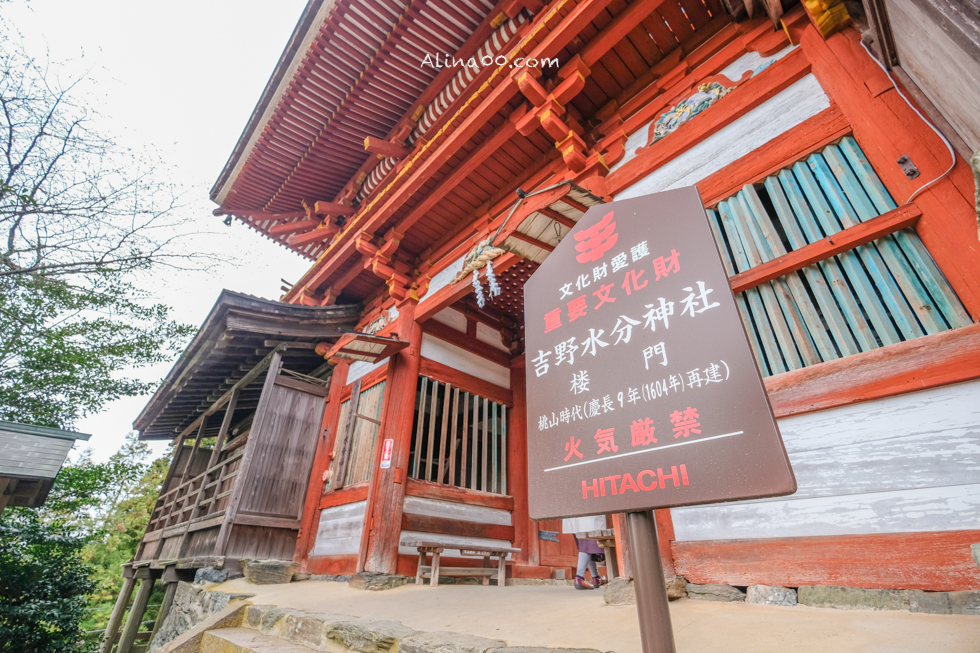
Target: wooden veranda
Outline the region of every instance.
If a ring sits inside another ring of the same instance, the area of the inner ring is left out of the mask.
[[[224,291],[196,337],[134,424],[143,440],[175,439],[174,455],[149,522],[133,561],[126,567],[123,587],[107,628],[103,650],[109,652],[118,637],[118,653],[129,653],[140,634],[138,629],[155,582],[162,579],[167,588],[154,631],[167,615],[179,580],[192,578],[197,567],[238,570],[242,559],[292,559],[314,452],[321,434],[325,399],[330,384],[332,368],[314,351],[318,344],[330,345],[359,315],[359,306],[320,308],[294,307]],[[136,580],[141,581],[121,635],[123,614]]]

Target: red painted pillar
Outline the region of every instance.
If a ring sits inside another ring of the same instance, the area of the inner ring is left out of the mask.
[[[409,346],[392,356],[386,384],[381,426],[374,451],[372,477],[368,500],[362,550],[358,562],[358,570],[392,574],[397,571],[398,550],[414,417],[415,398],[420,366],[420,353],[422,334],[421,325],[414,320],[418,300],[408,299],[398,306],[399,316],[393,331],[398,333],[399,339],[410,342]],[[380,469],[380,455],[384,439],[393,439],[392,464],[388,469]]]
[[[674,563],[673,559],[672,546],[675,536],[670,509],[667,508],[654,511],[659,546],[661,553],[662,565],[665,578],[670,578],[676,575]]]
[[[340,410],[341,398],[346,382],[349,361],[340,361],[334,369],[322,425],[321,435],[318,441],[307,492],[293,560],[301,563],[301,572],[305,573],[310,551],[314,543],[320,515],[319,504],[324,485],[322,478],[324,471],[328,469],[332,460],[329,454],[333,451],[335,444]]]
[[[522,565],[538,565],[536,530],[528,515],[528,489],[526,395],[526,358],[522,355],[511,360],[511,387],[513,398],[513,407],[510,413],[508,429],[507,465],[508,475],[507,479],[509,494],[514,498],[514,510],[512,516],[512,521],[514,528],[514,547],[522,550],[516,557],[515,562]]]

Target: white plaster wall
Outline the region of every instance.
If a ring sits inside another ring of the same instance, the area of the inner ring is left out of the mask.
[[[421,346],[421,356],[504,388],[510,389],[510,369],[492,362],[480,356],[427,334],[423,334]]]
[[[671,510],[677,540],[705,540],[980,529],[980,381],[973,381],[785,418],[777,420],[800,488],[793,496]]]
[[[809,74],[707,138],[666,163],[614,197],[619,200],[696,184],[705,178],[769,142],[830,106],[830,100],[814,76]],[[635,149],[646,144],[646,129],[641,129],[627,140],[627,154],[618,165],[622,165],[635,155]]]
[[[312,553],[313,556],[334,555],[344,555],[357,554],[359,550],[367,501],[360,501],[321,510],[320,520]]]

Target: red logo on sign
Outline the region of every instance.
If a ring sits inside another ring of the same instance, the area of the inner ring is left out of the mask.
[[[384,469],[389,468],[391,465],[393,445],[393,439],[385,439],[383,444],[380,468]]]
[[[593,226],[574,234],[575,239],[579,241],[574,248],[581,253],[576,256],[576,260],[581,263],[598,261],[607,251],[615,245],[618,239],[618,235],[615,231],[616,223],[612,221],[614,212],[611,211]]]

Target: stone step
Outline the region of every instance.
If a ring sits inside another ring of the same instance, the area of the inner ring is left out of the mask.
[[[237,627],[211,630],[203,634],[200,645],[199,653],[309,653],[313,650],[304,646],[262,633],[250,628],[244,628]]]

